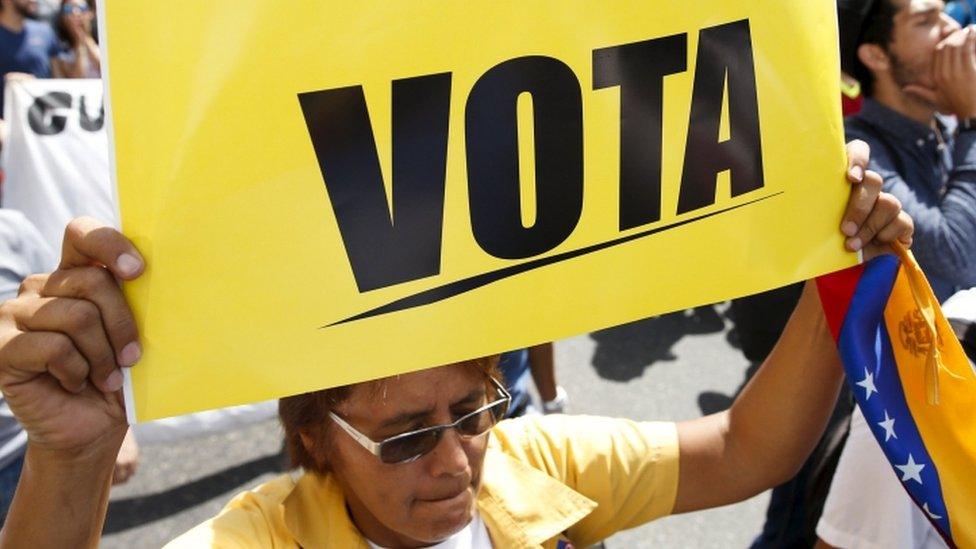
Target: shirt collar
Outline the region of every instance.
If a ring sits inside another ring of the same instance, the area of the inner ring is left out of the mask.
[[[879,130],[887,133],[897,138],[895,142],[910,143],[925,143],[935,140],[934,132],[931,126],[921,123],[902,114],[870,98],[865,98],[861,111],[856,116],[867,122]],[[943,135],[948,136],[949,132],[940,117],[936,116],[935,121]]]
[[[283,503],[285,525],[300,547],[312,548],[317,547],[340,547],[354,549],[368,549],[366,542],[348,516],[342,490],[330,474],[323,475],[307,472],[301,476]]]
[[[479,509],[497,546],[523,549],[538,547],[544,542],[559,535],[584,518],[597,507],[596,503],[550,476],[521,462],[498,450],[490,447],[486,455],[484,467],[485,475],[478,499]]]
[[[518,461],[489,444],[485,457],[483,482],[477,500],[477,506],[496,546],[526,549],[540,547],[542,543],[559,535],[588,515],[597,504],[546,474]],[[304,547],[347,547],[355,549],[367,549],[368,545],[348,516],[342,490],[331,475],[304,473],[283,502],[285,525],[298,544]]]

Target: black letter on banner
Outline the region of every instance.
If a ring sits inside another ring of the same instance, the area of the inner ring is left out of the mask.
[[[561,61],[549,57],[529,56],[503,62],[486,72],[475,84],[467,101],[465,122],[470,209],[473,233],[479,245],[488,253],[496,257],[510,259],[526,258],[546,252],[564,241],[573,231],[581,215],[583,199],[583,159],[582,98],[579,82],[571,69]],[[534,110],[535,163],[537,216],[534,225],[528,228],[523,226],[521,217],[517,101],[521,93],[531,93]]]
[[[744,20],[701,30],[688,135],[677,213],[681,214],[714,204],[718,172],[731,170],[731,195],[736,196],[761,188],[764,184],[756,82],[749,21]],[[720,143],[719,138],[723,93],[727,76],[728,86],[728,104],[730,139]]]
[[[624,230],[657,221],[661,218],[661,191],[663,80],[666,75],[682,72],[687,69],[687,35],[680,34],[645,41],[600,49],[593,52],[593,88],[598,89],[620,86],[620,208],[619,229]]]
[[[66,128],[67,118],[61,115],[46,116],[49,111],[57,109],[71,109],[72,96],[65,92],[50,92],[36,98],[28,111],[28,124],[36,134],[46,136],[59,134]]]
[[[451,84],[451,73],[444,73],[392,81],[392,152],[393,178],[392,207],[388,204],[372,128],[362,86],[357,86],[298,94],[302,109],[358,288],[362,292],[438,274],[440,266]]]
[[[92,119],[89,115],[87,108],[85,96],[81,96],[79,109],[80,115],[80,124],[82,128],[87,131],[94,132],[100,131],[103,127],[104,123],[104,103],[101,105],[98,118]]]

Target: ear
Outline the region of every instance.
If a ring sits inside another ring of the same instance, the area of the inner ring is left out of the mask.
[[[316,451],[317,447],[312,436],[307,430],[303,429],[299,431],[299,435],[303,446],[307,453],[312,456],[316,456]]]
[[[858,59],[870,70],[875,73],[880,72],[887,72],[890,68],[890,58],[883,48],[876,44],[864,43],[859,46],[857,50]]]

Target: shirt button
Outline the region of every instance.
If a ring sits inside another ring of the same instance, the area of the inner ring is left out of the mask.
[[[924,140],[920,138],[916,142],[918,147],[923,147],[925,142]]]

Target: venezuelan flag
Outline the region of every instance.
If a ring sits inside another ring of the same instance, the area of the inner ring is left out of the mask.
[[[943,314],[925,278],[911,254],[899,246],[896,255],[884,255],[862,265],[818,278],[817,282],[824,310],[855,397],[877,440],[905,489],[951,547],[976,547],[976,374]]]

